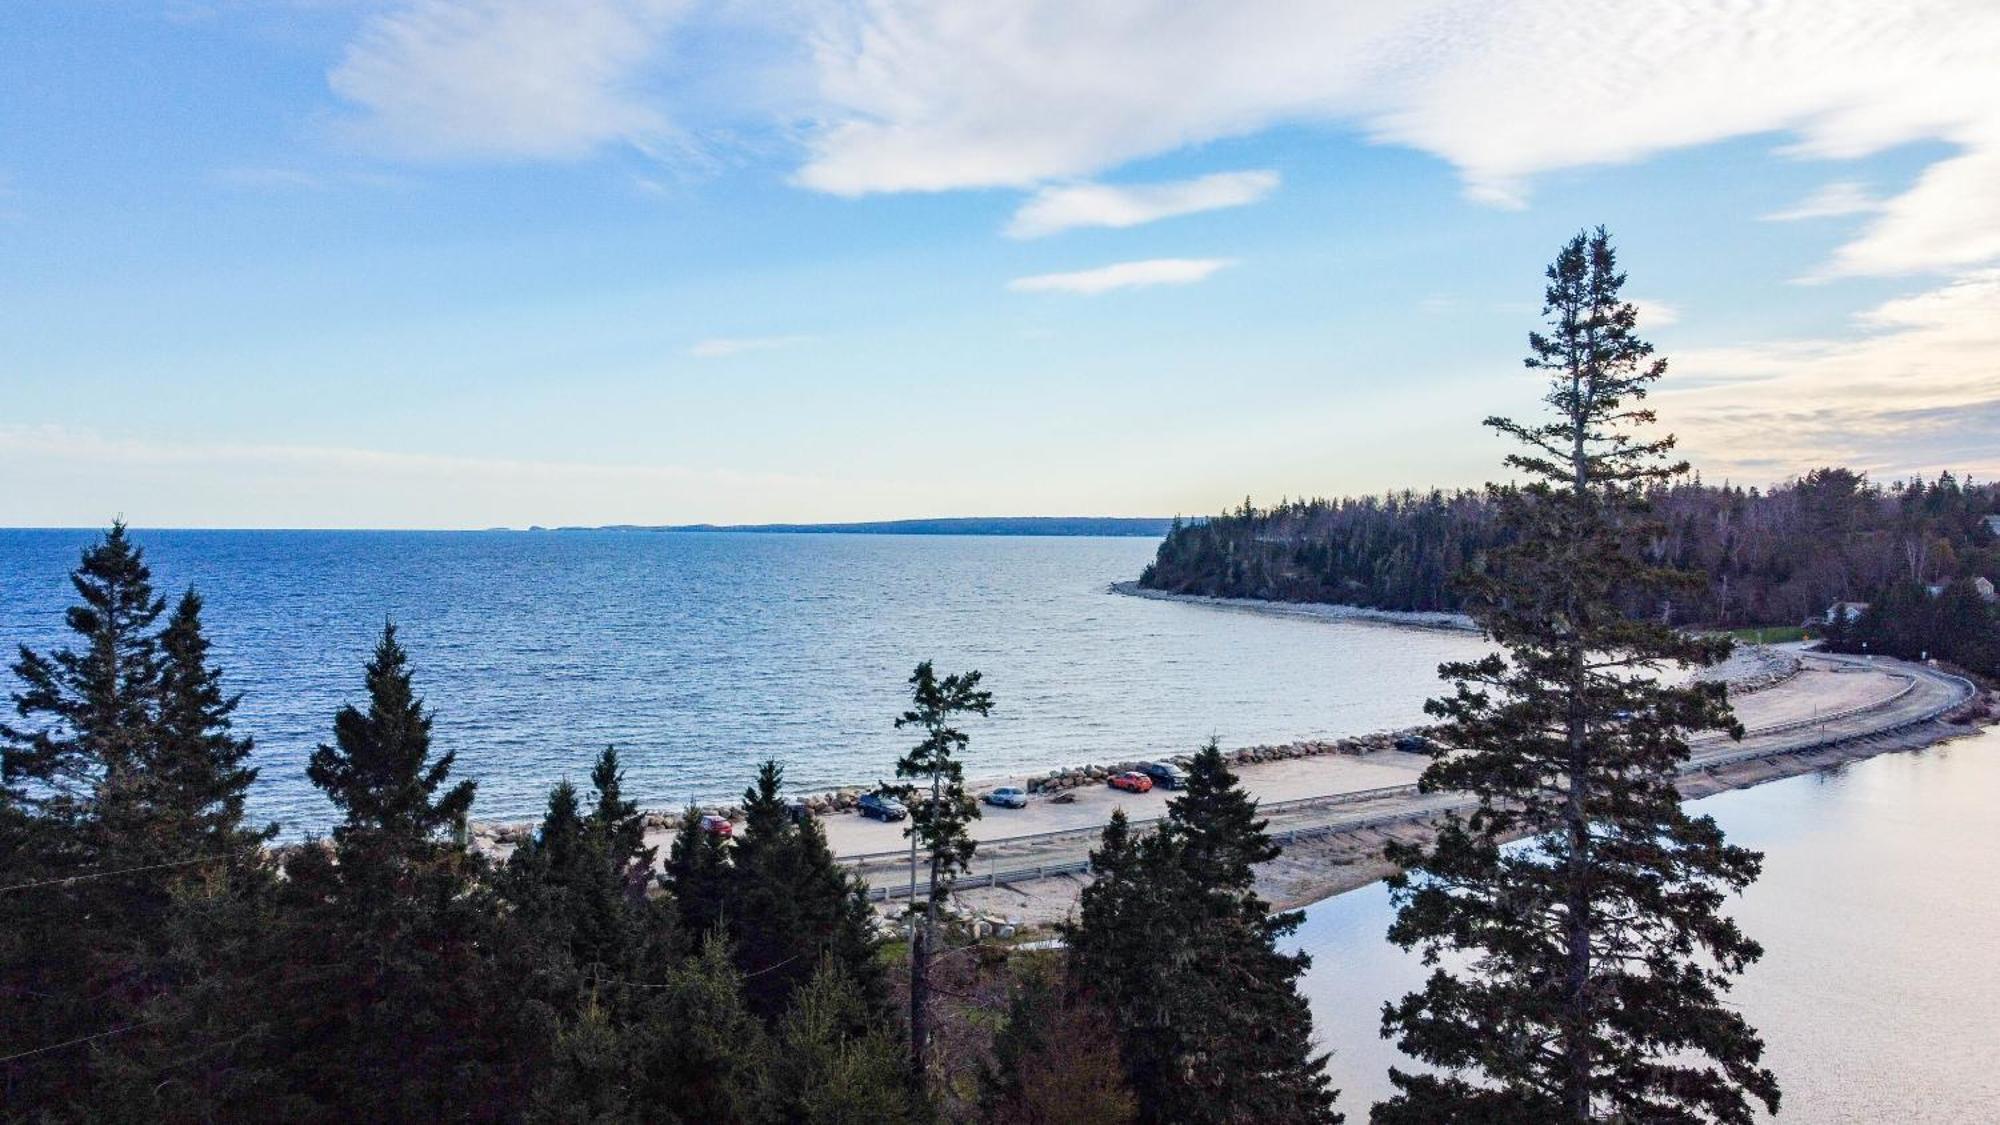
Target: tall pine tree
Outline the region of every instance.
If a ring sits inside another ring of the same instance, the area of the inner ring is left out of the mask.
[[[1639,405],[1666,366],[1638,336],[1609,238],[1602,228],[1575,236],[1547,272],[1545,331],[1531,334],[1528,367],[1549,374],[1548,418],[1528,424],[1497,418],[1487,424],[1525,447],[1506,461],[1527,483],[1491,489],[1512,538],[1469,583],[1472,616],[1504,653],[1441,668],[1456,691],[1427,705],[1443,722],[1423,789],[1468,791],[1479,799],[1469,819],[1450,818],[1429,847],[1394,845],[1387,854],[1408,872],[1390,882],[1398,913],[1389,935],[1436,967],[1424,988],[1385,1008],[1383,1032],[1436,1073],[1391,1073],[1400,1094],[1374,1109],[1377,1122],[1464,1120],[1748,1122],[1752,1098],[1775,1110],[1778,1092],[1755,1033],[1722,998],[1730,980],[1761,952],[1720,910],[1726,898],[1756,878],[1761,857],[1726,843],[1713,820],[1684,813],[1673,779],[1688,755],[1686,732],[1713,729],[1739,733],[1719,683],[1661,684],[1661,670],[1710,663],[1727,652],[1727,640],[1692,636],[1620,611],[1621,596],[1671,590],[1686,577],[1650,567],[1636,546],[1645,529],[1644,490],[1686,470],[1667,461],[1674,439],[1646,435],[1653,413]],[[1524,834],[1533,842],[1511,849],[1501,843]]]
[[[896,728],[917,727],[925,737],[897,762],[896,775],[906,783],[891,790],[909,810],[911,825],[904,832],[924,855],[928,871],[927,894],[921,920],[913,928],[911,951],[910,1024],[913,1073],[921,1089],[926,1081],[930,991],[929,965],[937,944],[939,910],[956,876],[968,868],[976,847],[969,825],[981,816],[978,804],[965,790],[960,754],[969,743],[969,736],[953,725],[962,714],[988,715],[992,706],[992,694],[980,688],[981,675],[977,670],[938,678],[929,660],[918,665],[909,680],[913,705],[896,720]]]

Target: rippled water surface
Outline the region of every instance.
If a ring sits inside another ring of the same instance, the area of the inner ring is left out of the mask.
[[[1784,1090],[1780,1122],[2000,1122],[2000,1071],[1993,1064],[2000,1031],[2000,728],[1979,737],[1710,797],[1698,803],[1733,839],[1767,854],[1764,875],[1732,909],[1738,921],[1767,951],[1734,991],[1733,1000],[1766,1038],[1767,1060]],[[1337,1052],[1332,1065],[1350,1121],[1364,1118],[1367,1105],[1391,1092],[1385,1073],[1401,1056],[1378,1036],[1380,1006],[1422,983],[1422,967],[1383,940],[1391,914],[1380,884],[1312,906],[1297,939],[1316,959],[1306,984],[1322,1041]]]
[[[330,808],[303,780],[303,763],[339,705],[360,695],[361,667],[384,618],[397,620],[437,722],[437,739],[481,785],[477,816],[499,818],[532,814],[555,779],[583,776],[603,743],[620,746],[635,794],[652,806],[739,793],[758,759],[775,754],[802,788],[869,781],[888,772],[906,739],[891,728],[911,667],[930,657],[944,670],[978,667],[998,700],[992,719],[973,723],[973,776],[1187,749],[1214,733],[1228,745],[1370,730],[1417,721],[1438,662],[1471,654],[1477,643],[1465,636],[1256,616],[1106,594],[1107,583],[1136,576],[1156,546],[1152,539],[632,533],[433,533],[137,531],[163,591],[198,586],[229,682],[246,694],[240,724],[259,739],[257,811],[299,830],[325,825]],[[0,530],[0,645],[59,640],[69,571],[91,532]]]

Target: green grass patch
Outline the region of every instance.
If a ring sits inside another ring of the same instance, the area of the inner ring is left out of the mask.
[[[1807,632],[1804,627],[1796,625],[1782,626],[1749,626],[1731,629],[1726,631],[1729,636],[1741,643],[1760,644],[1791,643],[1807,639]]]

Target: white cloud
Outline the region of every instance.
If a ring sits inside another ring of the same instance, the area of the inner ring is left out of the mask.
[[[370,19],[328,79],[334,92],[364,112],[347,123],[362,139],[398,155],[413,158],[574,158],[613,141],[657,145],[673,131],[668,116],[650,100],[644,81],[682,4],[679,0],[569,0],[561,5],[532,0],[409,0]]]
[[[2000,259],[2000,122],[1995,123],[1993,143],[1969,148],[1964,154],[1930,165],[1909,190],[1884,202],[1881,215],[1857,237],[1839,248],[1830,263],[1813,278],[1898,275],[1972,266]],[[2000,77],[1985,94],[1993,105],[2000,106]],[[2000,75],[2000,62],[1992,73]]]
[[[1870,195],[1862,185],[1853,181],[1839,181],[1827,184],[1791,207],[1761,216],[1765,221],[1784,222],[1808,220],[1880,211],[1882,203]]]
[[[863,5],[826,4],[813,42],[822,104],[800,183],[835,194],[1032,185],[1098,174],[1136,159],[1291,122],[1351,123],[1369,138],[1431,153],[1457,166],[1469,197],[1495,205],[1522,206],[1534,175],[1555,169],[1638,160],[1663,151],[1767,133],[1790,134],[1789,152],[1802,158],[1849,159],[1915,141],[1944,141],[1963,153],[1936,165],[1835,258],[1830,268],[1843,275],[1951,268],[2000,256],[2000,191],[1992,190],[2000,157],[2000,8],[1985,0],[1778,0],[1749,6],[1732,0],[1641,0],[1609,6],[1590,0],[1436,0],[1384,6],[1289,0],[1253,5],[1194,5],[1148,0],[1080,9],[1066,0],[1031,0],[1001,5],[939,5],[926,0],[881,0]]]
[[[1009,282],[1007,288],[1014,291],[1031,292],[1058,292],[1094,295],[1117,289],[1172,284],[1188,284],[1198,282],[1232,263],[1230,259],[1183,259],[1169,258],[1128,262],[1079,271],[1037,275],[1018,278]]]
[[[1187,180],[1142,185],[1072,184],[1040,188],[1015,214],[1006,231],[1011,238],[1035,238],[1078,227],[1126,228],[1186,214],[1246,205],[1262,201],[1278,187],[1281,178],[1275,171],[1255,170],[1211,174]]]
[[[1859,333],[1852,337],[1781,341],[1676,353],[1671,360],[1674,373],[1658,397],[1663,418],[1680,430],[1686,449],[1706,474],[1768,479],[1823,464],[1844,464],[1892,475],[1949,468],[1991,478],[2000,471],[2000,364],[2000,268],[1974,271],[1939,288],[1884,303],[1856,317]]]
[[[540,523],[725,522],[796,519],[802,511],[838,513],[824,518],[869,518],[943,502],[943,495],[913,495],[905,482],[641,464],[616,464],[442,455],[308,445],[176,442],[135,439],[67,427],[0,425],[0,475],[21,485],[0,496],[0,526],[73,526],[84,512],[104,520],[121,511],[141,525],[197,527],[475,527]]]
[[[778,336],[774,337],[729,337],[704,339],[690,346],[687,353],[694,358],[722,358],[750,352],[773,350],[790,346],[801,342],[806,338],[797,336]]]
[[[1638,316],[1637,327],[1642,333],[1654,329],[1669,326],[1678,322],[1681,318],[1681,312],[1677,306],[1661,301],[1642,298],[1635,298],[1630,301],[1636,308]]]

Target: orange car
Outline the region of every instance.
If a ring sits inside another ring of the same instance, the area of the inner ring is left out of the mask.
[[[1107,783],[1114,788],[1135,793],[1147,793],[1154,787],[1152,779],[1145,774],[1134,771],[1129,771],[1113,775]]]

